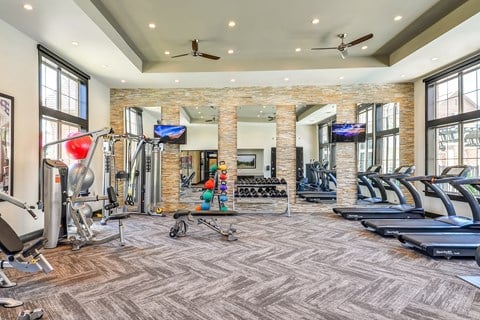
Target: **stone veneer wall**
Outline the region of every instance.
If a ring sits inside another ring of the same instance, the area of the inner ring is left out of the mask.
[[[400,106],[400,163],[414,163],[413,118],[414,114],[413,93],[413,83],[404,84],[372,84],[341,86],[249,87],[234,88],[166,89],[111,89],[111,127],[118,133],[124,132],[123,121],[124,107],[137,107],[162,106],[162,123],[179,123],[180,107],[186,107],[214,105],[219,106],[218,159],[227,163],[230,180],[235,179],[237,174],[236,165],[237,122],[236,106],[277,105],[276,135],[277,141],[277,176],[285,178],[290,186],[292,196],[295,183],[295,104],[337,104],[337,121],[356,122],[356,103],[381,103],[398,102]],[[192,209],[188,205],[179,203],[179,146],[166,146],[162,159],[162,197],[164,211],[171,211],[184,208]],[[354,144],[342,144],[337,146],[338,188],[338,204],[348,205],[356,203],[356,153]],[[301,206],[302,211],[316,211],[319,205]],[[123,154],[122,146],[117,146],[116,155]],[[116,165],[120,167],[123,162],[119,159]],[[291,197],[293,204],[296,197]],[[234,189],[229,185],[230,192]],[[295,212],[295,206],[291,207]]]

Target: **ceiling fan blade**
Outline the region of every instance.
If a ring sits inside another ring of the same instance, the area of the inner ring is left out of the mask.
[[[348,47],[356,45],[360,43],[368,40],[372,38],[373,38],[373,34],[371,33],[352,41],[345,45]]]
[[[190,55],[190,53],[185,53],[187,54],[182,54],[173,56],[170,58],[175,58],[185,56]]]
[[[198,52],[197,55],[208,59],[216,60],[220,59],[220,57],[204,53]]]
[[[311,50],[322,50],[333,49],[337,49],[337,47],[323,47],[321,48],[311,48]]]
[[[198,44],[199,40],[198,39],[194,39],[193,41],[192,39],[192,51],[196,52],[197,50],[198,52]]]

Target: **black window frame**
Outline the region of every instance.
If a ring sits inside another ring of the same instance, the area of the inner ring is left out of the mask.
[[[81,131],[85,132],[89,130],[89,84],[90,76],[76,67],[72,64],[43,46],[39,44],[37,45],[38,53],[38,81],[39,103],[39,124],[40,146],[39,155],[41,160],[42,155],[43,137],[44,129],[42,123],[43,119],[49,118],[61,123],[71,124],[79,127]],[[83,90],[86,92],[79,92],[79,115],[75,116],[67,113],[44,106],[42,99],[42,68],[44,64],[43,60],[44,58],[56,65],[56,70],[58,75],[57,80],[57,104],[61,104],[61,97],[62,93],[61,86],[61,75],[67,73],[77,78],[79,85],[79,91]]]
[[[468,112],[464,112],[463,74],[471,72],[473,68],[480,70],[480,55],[476,55],[441,71],[427,78],[423,79],[425,86],[425,151],[425,174],[440,174],[437,171],[435,141],[431,142],[432,136],[435,132],[434,130],[448,127],[457,126],[456,137],[452,136],[452,141],[454,140],[459,144],[458,163],[462,163],[463,156],[463,150],[465,143],[463,136],[464,125],[474,121],[480,121],[480,109]],[[437,83],[450,80],[457,77],[458,85],[458,90],[457,94],[459,106],[458,107],[458,114],[447,116],[440,118],[435,118],[436,106],[436,93],[435,88]],[[466,201],[458,192],[448,190],[449,197],[458,201]],[[435,193],[431,190],[425,189],[425,195],[436,197]]]

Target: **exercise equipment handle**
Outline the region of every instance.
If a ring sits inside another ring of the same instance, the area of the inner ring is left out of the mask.
[[[38,219],[38,217],[28,205],[27,207],[27,204],[18,199],[3,192],[0,192],[0,199],[8,202],[14,205],[23,209],[27,210],[30,215],[35,219]]]
[[[53,271],[53,267],[51,265],[41,253],[35,257],[37,260],[37,264],[42,268],[43,272],[48,273],[52,271]]]
[[[35,213],[31,208],[28,208],[26,209],[29,214],[36,220],[38,219],[38,217]]]

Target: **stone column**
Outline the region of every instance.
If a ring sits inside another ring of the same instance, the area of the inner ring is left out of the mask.
[[[164,150],[161,155],[162,159],[161,170],[162,177],[161,178],[162,199],[163,209],[167,212],[171,212],[177,210],[179,207],[180,179],[180,147],[176,144],[164,144]],[[180,107],[175,105],[170,105],[168,106],[162,106],[162,124],[179,124],[180,118]]]
[[[276,167],[277,177],[285,179],[289,187],[289,193],[290,203],[295,203],[296,169],[296,109],[295,105],[276,105]]]
[[[336,167],[337,189],[337,202],[343,206],[355,205],[357,202],[357,152],[355,143],[336,143]],[[346,92],[342,100],[342,104],[337,106],[337,114],[336,119],[337,123],[348,122],[356,122],[356,110],[357,106],[354,95],[350,95]]]
[[[219,106],[218,119],[218,162],[223,161],[226,163],[228,175],[227,184],[227,192],[229,199],[227,207],[231,210],[233,206],[232,202],[233,200],[234,182],[237,176],[237,105],[230,104]]]

